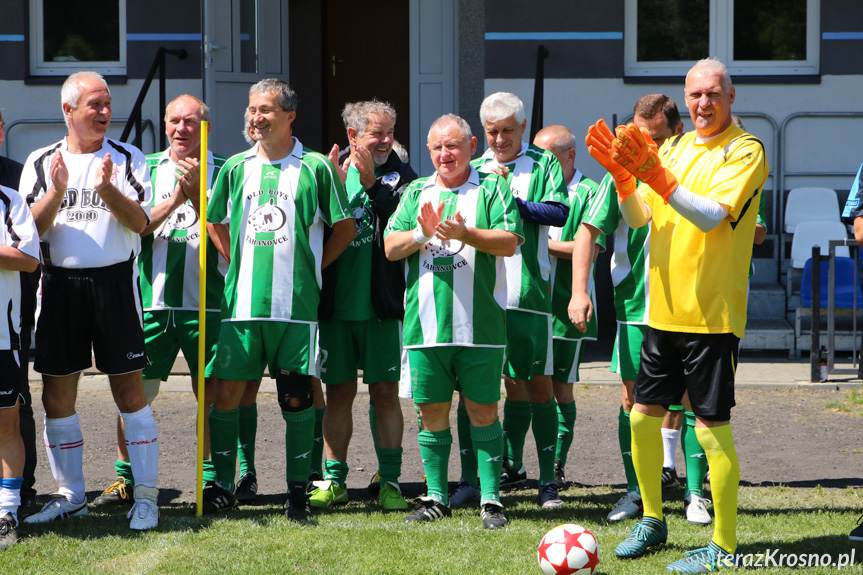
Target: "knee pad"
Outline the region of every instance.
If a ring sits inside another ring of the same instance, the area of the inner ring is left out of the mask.
[[[276,378],[277,391],[279,404],[282,410],[288,412],[298,412],[303,411],[313,406],[313,392],[311,376],[291,371],[284,370],[280,370]]]

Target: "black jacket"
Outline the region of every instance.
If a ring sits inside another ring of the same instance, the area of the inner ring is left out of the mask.
[[[395,319],[402,320],[404,316],[404,302],[405,282],[403,261],[391,262],[386,257],[384,247],[384,232],[390,216],[397,210],[402,194],[417,176],[410,165],[402,162],[393,150],[380,171],[382,175],[367,192],[374,216],[371,285],[372,304],[378,320]],[[338,272],[339,261],[337,260],[322,272],[323,283],[318,314],[320,319],[326,320],[332,318],[335,296],[335,276]]]

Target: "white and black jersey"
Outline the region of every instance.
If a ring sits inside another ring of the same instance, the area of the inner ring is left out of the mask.
[[[41,235],[43,263],[67,269],[98,268],[129,260],[140,252],[140,236],[122,224],[111,212],[94,187],[96,175],[106,154],[110,153],[114,168],[111,181],[123,194],[137,202],[149,217],[152,194],[150,179],[144,154],[133,146],[106,138],[100,150],[87,154],[76,154],[68,151],[66,139],[31,153],[26,162],[18,191],[30,206],[41,199],[52,184],[50,177],[50,163],[54,154],[61,153],[69,173],[69,180],[64,200],[52,225]]]
[[[0,186],[0,237],[0,245],[12,247],[27,255],[38,258],[38,235],[35,223],[29,209],[21,197],[11,188]],[[0,269],[0,301],[5,317],[0,318],[0,350],[20,349],[19,337],[21,321],[20,314],[21,286],[18,272]]]

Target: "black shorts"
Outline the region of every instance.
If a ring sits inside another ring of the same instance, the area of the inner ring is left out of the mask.
[[[21,397],[23,405],[24,397],[22,391],[22,386],[23,380],[21,376],[20,352],[16,350],[2,350],[0,353],[0,409],[13,408]]]
[[[634,388],[635,402],[645,405],[665,405],[680,404],[684,392],[688,391],[693,413],[702,420],[725,421],[730,419],[730,410],[735,405],[734,390],[734,381],[738,355],[739,339],[731,333],[719,334],[699,334],[663,331],[648,327],[642,346],[640,365]]]
[[[101,268],[69,269],[43,265],[36,324],[36,349],[34,370],[46,375],[63,376],[77,373],[91,366],[91,347],[97,369],[108,375],[118,375],[142,370],[147,364],[144,342],[140,301],[138,290],[136,270],[132,260]]]

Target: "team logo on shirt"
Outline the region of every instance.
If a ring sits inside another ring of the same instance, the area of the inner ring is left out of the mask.
[[[275,205],[275,200],[271,198],[268,202],[255,209],[251,214],[248,221],[258,233],[267,232],[274,232],[282,228],[286,224],[287,218],[286,214],[282,209]]]
[[[392,172],[384,175],[381,179],[383,184],[387,185],[394,189],[395,189],[400,179],[400,174],[397,172]]]
[[[71,188],[67,188],[64,198],[59,209],[61,212],[66,211],[66,222],[91,221],[98,220],[99,214],[97,210],[110,211],[104,201],[95,189],[87,189],[79,190]]]
[[[187,203],[176,209],[168,221],[168,227],[177,230],[184,230],[192,227],[199,222],[198,216],[194,209]]]
[[[373,219],[371,211],[366,206],[359,206],[353,209],[353,215],[357,229],[358,236],[371,227]]]
[[[436,264],[425,261],[422,264],[424,268],[434,272],[448,272],[468,265],[466,260],[457,254],[464,249],[465,245],[463,242],[456,240],[441,240],[435,237],[424,245],[423,249],[431,253],[432,258],[452,258],[452,263],[444,264]],[[447,216],[447,219],[452,219],[453,216]]]

